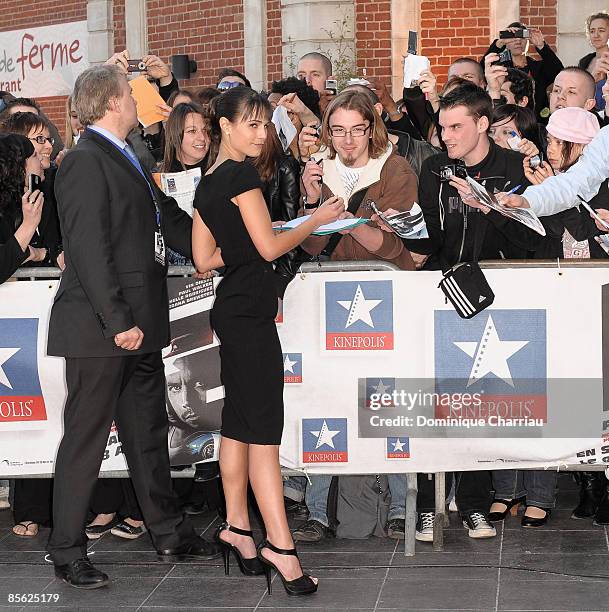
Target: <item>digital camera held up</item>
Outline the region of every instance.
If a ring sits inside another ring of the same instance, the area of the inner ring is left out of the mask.
[[[465,179],[467,178],[467,172],[465,164],[460,160],[454,164],[449,164],[439,167],[440,182],[448,182],[454,177]]]

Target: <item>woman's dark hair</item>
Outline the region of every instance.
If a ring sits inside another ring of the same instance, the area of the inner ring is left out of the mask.
[[[4,117],[0,126],[0,131],[6,133],[19,134],[27,137],[30,132],[46,129],[50,128],[47,120],[41,116],[31,112],[18,112]]]
[[[21,222],[21,198],[24,192],[26,171],[25,164],[27,158],[33,154],[34,148],[30,141],[19,135],[5,134],[0,136],[0,216],[6,215],[10,218],[18,219],[17,226]]]
[[[203,118],[207,126],[210,139],[210,147],[207,153],[207,162],[205,165],[205,171],[211,166],[210,160],[215,158],[216,155],[212,153],[211,134],[211,117],[209,112],[198,104],[194,103],[181,103],[175,106],[170,114],[165,126],[164,133],[165,144],[164,145],[164,155],[162,166],[164,172],[171,172],[171,168],[178,162],[185,170],[183,163],[179,160],[178,153],[181,147],[184,134],[184,125],[189,114],[198,114]]]
[[[579,157],[578,157],[573,160],[570,159],[572,155],[573,150],[578,144],[568,141],[562,141],[561,165],[559,169],[562,173],[566,171],[578,161]]]
[[[38,112],[41,110],[39,104],[35,100],[31,98],[20,97],[18,98],[13,98],[6,101],[6,108],[7,110],[14,106],[24,106],[28,107],[33,108]]]
[[[273,123],[269,122],[267,129],[267,135],[263,149],[258,157],[250,159],[250,161],[258,171],[260,177],[263,182],[269,182],[275,175],[277,171],[279,161],[284,154],[283,147],[277,133]]]
[[[534,98],[534,81],[530,76],[518,68],[507,67],[508,74],[505,80],[510,83],[510,90],[514,96],[516,103],[519,103],[526,96],[528,99],[526,107],[533,110],[535,101]]]
[[[217,88],[213,87],[203,87],[195,92],[194,96],[196,100],[200,105],[204,106],[210,104],[211,100],[221,94],[221,93]]]
[[[247,87],[236,87],[226,91],[212,100],[211,104],[212,114],[212,134],[219,139],[221,136],[221,131],[219,121],[223,117],[234,123],[243,120],[264,118],[266,121],[270,121],[272,114],[271,106],[267,99],[261,94]]]
[[[173,91],[167,101],[168,106],[173,106],[175,99],[179,96],[183,96],[188,97],[191,102],[195,102],[196,98],[193,92],[183,89],[178,89]]]
[[[523,107],[513,104],[505,104],[494,109],[492,119],[492,124],[507,122],[513,120],[516,127],[521,136],[533,142],[540,151],[544,149],[541,142],[539,128],[534,112],[527,107]]]
[[[219,72],[216,83],[216,88],[220,83],[221,81],[228,76],[236,77],[244,81],[246,87],[251,89],[251,84],[245,75],[238,71],[232,68],[224,68]]]
[[[292,93],[296,93],[298,97],[311,112],[319,118],[321,118],[321,112],[319,106],[319,93],[304,80],[299,79],[295,77],[289,77],[279,81],[272,82],[270,93],[277,93],[283,95]]]

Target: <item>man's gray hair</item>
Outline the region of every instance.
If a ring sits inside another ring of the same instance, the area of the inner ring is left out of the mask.
[[[80,74],[76,80],[72,96],[72,100],[79,120],[84,127],[88,126],[103,118],[108,110],[110,98],[121,98],[122,92],[121,79],[126,78],[116,65],[101,65],[89,68]]]

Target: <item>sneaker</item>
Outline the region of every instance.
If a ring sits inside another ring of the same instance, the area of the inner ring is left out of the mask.
[[[435,512],[423,512],[419,513],[416,526],[415,539],[419,541],[428,542],[433,542],[433,527],[435,519]]]
[[[496,535],[496,529],[488,521],[484,513],[477,512],[473,512],[463,517],[463,525],[468,531],[468,536],[475,539],[495,537]]]
[[[308,510],[306,505],[304,501],[298,502],[284,496],[284,504],[287,515],[291,518],[299,520],[306,520],[308,517]]]
[[[295,542],[318,542],[327,537],[328,533],[328,527],[327,527],[318,521],[314,520],[308,520],[300,527],[294,530],[292,534]]]
[[[104,534],[111,531],[112,528],[122,521],[117,515],[108,523],[103,525],[88,525],[85,529],[86,536],[89,540],[98,539]]]
[[[403,540],[405,537],[405,518],[396,518],[388,520],[385,528],[388,537],[394,539],[399,540]]]
[[[130,524],[123,520],[116,525],[111,529],[111,534],[125,539],[136,539],[143,535],[146,531],[146,527],[143,525],[137,527]]]

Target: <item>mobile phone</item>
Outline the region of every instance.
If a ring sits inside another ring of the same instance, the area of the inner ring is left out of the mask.
[[[40,189],[42,182],[42,178],[39,176],[35,174],[30,174],[28,177],[28,188],[30,192],[31,193],[35,191]]]
[[[408,55],[417,55],[417,31],[410,30],[408,36]]]
[[[127,60],[127,72],[146,72],[146,64],[140,59]]]
[[[327,79],[325,82],[325,88],[326,90],[330,90],[335,95],[337,94],[338,84],[336,79]]]

